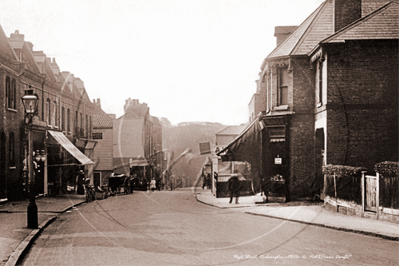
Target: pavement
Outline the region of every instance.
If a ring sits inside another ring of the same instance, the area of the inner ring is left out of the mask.
[[[241,208],[239,210],[248,214],[256,215],[280,219],[338,230],[364,234],[391,240],[399,241],[399,224],[391,222],[378,220],[356,216],[352,216],[334,212],[326,209],[323,203],[317,202],[305,202],[307,201],[280,203],[276,202],[267,203],[263,203],[263,197],[259,195],[251,196],[239,197],[239,204],[235,204],[235,198],[232,204],[229,204],[229,198],[217,198],[209,191],[197,194],[197,200],[202,203],[220,208]]]
[[[196,197],[199,202],[220,208],[235,208],[248,214],[269,217],[340,230],[347,231],[380,237],[392,240],[399,241],[399,225],[394,223],[363,218],[355,216],[348,216],[340,213],[336,213],[326,210],[321,203],[300,201],[302,202],[277,203],[263,203],[263,198],[259,195],[243,197],[239,197],[239,204],[229,204],[229,198],[216,198],[209,190],[196,194]],[[0,266],[12,266],[16,265],[19,259],[28,248],[42,230],[49,224],[56,219],[58,215],[67,211],[72,208],[85,202],[85,195],[66,194],[64,195],[49,197],[40,197],[36,198],[36,202],[38,209],[38,229],[31,229],[27,228],[27,213],[28,200],[13,202],[0,202]]]
[[[38,234],[60,214],[67,211],[75,206],[85,202],[85,195],[67,194],[64,195],[49,197],[40,197],[36,198],[36,203],[38,210],[38,229],[31,229],[27,228],[27,212],[28,200],[23,201],[3,202],[0,203],[0,266],[15,266],[21,256],[27,249]]]

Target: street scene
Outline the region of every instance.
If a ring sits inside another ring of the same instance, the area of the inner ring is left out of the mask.
[[[55,3],[49,0],[0,3],[0,184],[0,266],[29,265],[390,265],[399,264],[399,52],[399,2],[384,0],[316,0],[246,1],[152,0],[117,1],[90,0]]]

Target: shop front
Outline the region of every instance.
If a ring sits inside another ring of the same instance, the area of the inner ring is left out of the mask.
[[[260,122],[264,128],[262,131],[262,183],[268,192],[269,196],[273,197],[277,197],[284,201],[287,199],[288,184],[290,180],[290,170],[289,137],[288,135],[289,129],[290,116],[263,116],[260,121]]]
[[[260,141],[260,132],[259,119],[257,118],[243,130],[241,134],[225,147],[216,153],[217,157],[217,170],[216,197],[229,197],[228,182],[229,178],[235,173],[239,175],[240,186],[239,196],[246,196],[253,195],[259,191],[260,191],[260,172],[261,158],[260,156],[261,150],[259,145]]]
[[[70,141],[64,133],[59,131],[48,130],[47,133],[46,145],[47,151],[47,161],[44,182],[44,194],[48,194],[50,195],[67,193],[69,187],[74,187],[76,181],[75,179],[79,170],[85,170],[85,176],[90,178],[90,184],[93,184],[93,172],[94,162],[91,160]]]
[[[32,139],[33,161],[33,171],[34,187],[33,187],[35,195],[44,194],[44,190],[45,168],[47,158],[46,153],[45,141],[46,137],[46,125],[34,117],[32,124]],[[28,150],[28,142],[27,131],[25,130],[26,135],[23,147],[23,167],[22,182],[24,198],[29,198],[28,170],[29,172],[27,160],[29,151]]]

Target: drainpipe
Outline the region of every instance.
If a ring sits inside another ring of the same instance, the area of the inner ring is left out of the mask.
[[[41,87],[42,91],[42,121],[44,121],[44,85],[46,80],[46,76],[45,75],[42,83],[42,89]]]
[[[47,162],[48,158],[47,147],[46,142],[48,137],[47,134],[47,128],[45,134],[46,136],[44,142],[44,150],[46,155],[46,159],[44,163],[44,195],[47,196],[48,194],[48,166]],[[42,121],[44,121],[44,85],[46,80],[46,76],[45,75],[42,84]]]

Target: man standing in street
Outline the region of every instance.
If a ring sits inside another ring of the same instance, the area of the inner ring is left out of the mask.
[[[234,196],[235,198],[236,196],[236,204],[238,204],[239,195],[239,191],[241,186],[240,182],[238,178],[237,170],[235,170],[233,175],[232,175],[228,181],[228,188],[230,192],[230,199],[229,203],[231,204]]]

